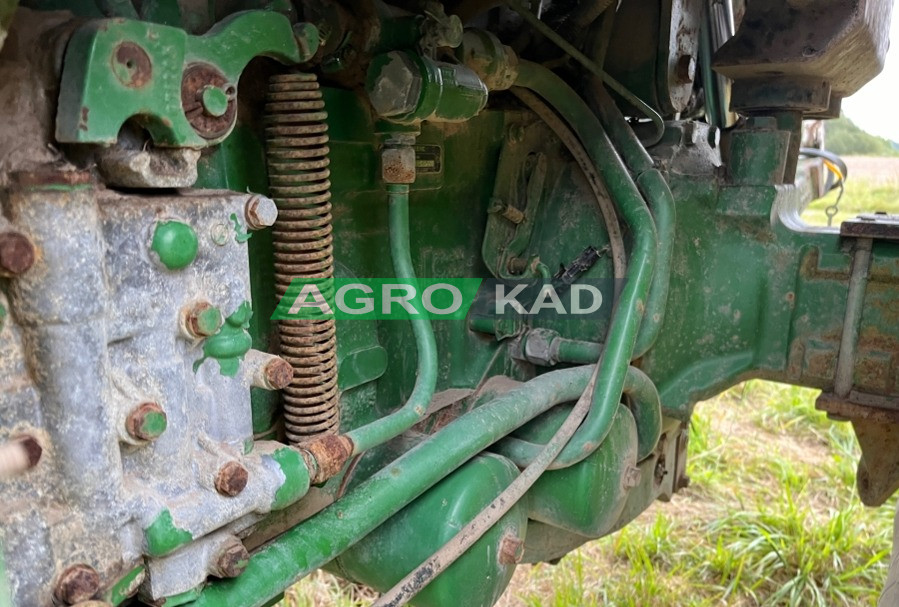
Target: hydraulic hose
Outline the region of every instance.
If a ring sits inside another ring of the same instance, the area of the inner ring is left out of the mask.
[[[522,60],[515,84],[533,91],[545,99],[578,133],[612,196],[619,206],[619,215],[633,233],[633,246],[625,284],[612,318],[604,351],[598,365],[598,378],[593,395],[591,410],[581,427],[556,460],[560,467],[570,466],[581,461],[599,447],[609,430],[619,403],[645,308],[657,257],[656,227],[644,200],[600,123],[583,100],[565,81],[543,66]]]
[[[522,499],[527,492],[548,468],[571,438],[590,409],[592,389],[596,376],[595,366],[590,381],[563,423],[532,461],[515,480],[436,552],[424,562],[414,569],[377,600],[371,607],[399,607],[406,604],[426,586],[456,561]]]
[[[346,435],[352,442],[353,456],[385,442],[403,433],[422,419],[435,392],[437,377],[437,347],[430,319],[423,317],[414,317],[410,320],[415,340],[418,362],[415,384],[407,402],[398,410],[371,423],[351,431]],[[407,284],[415,285],[418,292],[416,278],[410,252],[409,207],[409,184],[388,184],[390,247],[396,277]]]
[[[646,310],[637,340],[632,358],[639,358],[653,346],[661,330],[667,305],[675,231],[675,208],[673,196],[664,178],[656,168],[654,162],[621,113],[614,101],[604,87],[596,86],[594,92],[595,105],[600,121],[634,177],[635,182],[649,205],[656,225],[658,246],[656,265],[651,289],[646,304]]]
[[[557,404],[574,401],[586,392],[594,366],[584,366],[548,372],[529,381],[464,415],[395,460],[345,495],[342,499],[275,539],[250,558],[247,568],[240,577],[216,582],[206,587],[192,606],[197,607],[260,607],[289,586],[345,551],[454,470],[504,436]]]
[[[638,448],[637,461],[641,461],[654,450],[661,435],[662,418],[660,397],[657,389],[652,381],[645,373],[634,367],[629,367],[622,392],[631,399],[632,405],[631,410],[634,416],[638,433]],[[500,440],[490,450],[509,459],[521,468],[530,467],[540,456],[545,446],[510,436]],[[553,462],[546,470],[556,470],[564,467],[561,462]]]

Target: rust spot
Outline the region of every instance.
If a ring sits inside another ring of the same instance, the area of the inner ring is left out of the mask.
[[[273,389],[278,390],[283,389],[289,386],[293,380],[294,374],[294,370],[291,364],[287,361],[281,358],[277,358],[266,364],[264,371],[266,380]]]
[[[33,266],[35,259],[35,248],[29,239],[21,233],[16,231],[0,232],[0,276],[17,276],[22,274]]]
[[[338,473],[352,454],[353,446],[349,438],[339,435],[329,434],[314,440],[303,446],[312,456],[316,464],[316,474],[312,480],[314,484],[322,483]]]
[[[113,71],[122,84],[130,88],[140,88],[146,85],[152,78],[152,62],[145,50],[135,43],[126,41],[119,44],[114,51],[114,62]]]
[[[41,458],[43,450],[38,441],[33,436],[23,436],[16,439],[16,440],[22,447],[28,459],[28,467],[32,468],[38,464]]]
[[[58,168],[48,168],[50,167],[32,171],[22,171],[11,174],[12,184],[22,187],[60,186],[82,185],[92,183],[93,177],[89,171],[67,170],[62,170]]]
[[[215,479],[215,487],[218,493],[229,497],[233,497],[241,493],[247,485],[249,473],[239,462],[231,461],[221,467],[218,472]]]
[[[234,542],[227,545],[217,557],[215,565],[214,575],[221,578],[236,578],[248,567],[250,555],[240,540],[235,540]]]
[[[189,66],[184,72],[181,85],[181,98],[183,111],[189,123],[200,136],[206,139],[214,139],[226,134],[235,120],[237,111],[236,96],[233,92],[234,87],[220,71],[212,65],[204,63],[196,63]],[[228,97],[227,109],[221,116],[212,116],[205,112],[202,100],[203,91],[208,86],[217,87],[226,91],[231,91]]]
[[[508,535],[502,539],[499,549],[498,560],[500,564],[508,566],[517,564],[522,560],[524,553],[524,542],[516,536],[512,535]]]
[[[100,579],[98,574],[91,566],[84,564],[77,564],[69,567],[60,575],[54,593],[57,599],[64,604],[76,604],[90,599],[99,591]]]

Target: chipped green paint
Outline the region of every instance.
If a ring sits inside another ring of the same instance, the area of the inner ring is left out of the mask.
[[[197,335],[213,335],[219,331],[223,324],[222,320],[223,316],[219,308],[211,306],[202,310],[196,316]]]
[[[0,304],[0,332],[4,328],[7,315],[8,315],[7,310],[3,304]]]
[[[176,270],[185,268],[195,260],[198,250],[198,241],[197,234],[191,226],[179,221],[170,220],[157,223],[154,231],[151,248],[158,256],[161,263],[170,270]]]
[[[279,465],[285,476],[285,481],[277,491],[271,506],[272,510],[279,510],[295,502],[306,494],[310,485],[309,473],[304,460],[298,452],[289,448],[283,448],[275,451],[271,454],[272,459]]]
[[[157,438],[163,434],[167,428],[167,416],[162,411],[149,411],[143,417],[140,424],[139,431],[140,436],[147,440],[151,440]]]
[[[248,241],[252,236],[252,234],[246,231],[241,224],[235,212],[230,215],[230,218],[234,225],[235,234],[235,238],[238,243],[243,243]]]
[[[174,523],[171,512],[165,508],[145,530],[145,536],[147,543],[147,553],[151,556],[158,557],[169,553],[179,547],[193,541],[191,533],[186,530],[177,527]]]
[[[225,323],[217,333],[206,339],[203,349],[204,356],[193,364],[195,373],[206,359],[213,358],[219,363],[221,375],[232,377],[237,374],[241,360],[252,346],[252,339],[248,333],[249,323],[252,314],[251,303],[244,301],[233,314],[226,318]]]
[[[144,577],[145,567],[141,565],[133,569],[115,583],[106,593],[106,600],[114,606],[116,606],[135,594]]]

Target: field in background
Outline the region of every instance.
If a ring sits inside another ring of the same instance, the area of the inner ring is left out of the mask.
[[[752,380],[698,406],[692,422],[688,467],[691,484],[669,503],[657,503],[620,533],[588,544],[553,565],[521,566],[499,607],[569,607],[616,606],[655,607],[788,605],[792,606],[875,605],[889,563],[894,499],[879,509],[864,509],[854,491],[854,478],[858,449],[849,424],[832,422],[814,408],[815,391]],[[292,588],[283,604],[287,607],[355,607],[369,604],[376,594],[319,572]]]
[[[843,158],[847,165],[849,176],[845,184],[845,191],[839,205],[840,211],[835,217],[834,222],[835,227],[842,220],[852,218],[862,212],[882,211],[899,215],[899,158],[886,158],[855,156],[847,156]],[[827,225],[825,209],[837,199],[838,191],[832,191],[825,197],[812,203],[801,217],[808,223],[814,225]]]
[[[849,424],[832,422],[814,408],[815,391],[752,380],[698,406],[692,422],[688,466],[691,485],[676,495],[670,504],[657,503],[621,532],[584,546],[554,565],[521,566],[499,605],[503,607],[573,607],[612,606],[655,607],[846,606],[875,605],[888,568],[895,498],[879,509],[863,508],[853,488],[858,448]],[[899,213],[899,158],[848,157],[849,177],[836,222],[871,210]],[[369,605],[377,595],[367,588],[348,584],[320,571],[289,590],[282,607],[353,607]],[[826,226],[825,208],[835,200],[834,192],[802,214],[807,222]]]

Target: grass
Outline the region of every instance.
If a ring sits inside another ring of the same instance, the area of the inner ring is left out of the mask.
[[[667,504],[657,503],[618,534],[587,544],[562,559],[558,565],[520,566],[498,607],[584,607],[601,606],[654,607],[847,606],[875,605],[888,569],[895,498],[876,510],[862,507],[853,487],[859,452],[850,424],[833,422],[814,408],[815,390],[751,380],[699,405],[691,423],[688,466],[691,485]],[[850,175],[835,224],[866,211],[899,212],[899,159],[850,159]],[[358,607],[370,604],[377,594],[319,571],[289,590],[281,607]],[[802,216],[810,224],[827,225],[824,209],[836,199],[835,192],[814,203]]]
[[[557,565],[520,566],[499,607],[684,606],[874,606],[888,569],[894,501],[875,510],[862,507],[854,491],[854,480],[858,449],[850,425],[829,421],[825,414],[814,409],[816,391],[752,380],[698,406],[691,428],[688,467],[691,485],[667,504],[657,503],[621,532],[575,550]],[[319,572],[289,590],[283,607],[356,607],[370,604],[375,594]]]

